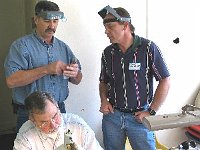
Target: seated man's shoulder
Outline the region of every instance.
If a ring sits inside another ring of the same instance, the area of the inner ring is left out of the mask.
[[[21,127],[18,132],[14,142],[14,145],[13,149],[15,149],[20,150],[26,148],[30,146],[30,142],[32,141],[32,142],[34,141],[34,137],[36,136],[33,136],[37,133],[36,130],[36,129],[33,124],[30,120],[29,120],[25,122]],[[24,145],[24,148],[23,147]]]
[[[76,123],[84,125],[88,125],[87,124],[82,117],[79,116],[75,114],[71,113],[65,113],[67,114],[62,114],[63,116],[64,122],[67,123]]]
[[[31,137],[32,133],[34,133],[36,129],[32,121],[29,120],[27,121],[23,124],[19,130],[18,134],[25,135],[25,134],[28,135],[30,134]]]

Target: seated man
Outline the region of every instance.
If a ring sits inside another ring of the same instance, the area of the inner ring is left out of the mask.
[[[70,139],[74,144],[77,150],[102,150],[102,149],[95,137],[95,134],[91,128],[87,124],[83,119],[76,115],[68,113],[64,114],[61,114],[58,107],[56,102],[54,100],[48,93],[44,92],[34,92],[25,99],[25,106],[29,113],[29,120],[23,124],[19,131],[15,140],[13,149],[16,150],[61,150],[68,149],[64,145],[64,141],[66,137],[66,132],[69,131],[72,133],[72,139]]]

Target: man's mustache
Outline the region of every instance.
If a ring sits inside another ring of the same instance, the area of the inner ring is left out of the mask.
[[[55,34],[55,29],[53,29],[49,28],[44,31],[46,32],[54,32]]]

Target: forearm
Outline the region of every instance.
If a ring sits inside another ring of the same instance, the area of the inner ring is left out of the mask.
[[[99,87],[99,95],[100,93],[101,102],[107,101],[108,93],[108,85],[106,83],[102,82],[100,82]]]
[[[74,78],[69,78],[69,81],[72,83],[77,85],[81,82],[82,78],[82,73],[79,69],[77,76]]]
[[[19,87],[27,85],[35,81],[48,74],[48,71],[46,66],[42,66],[44,67],[39,67],[35,69],[29,70],[21,70],[14,73],[8,77],[6,78],[6,82],[8,87],[11,88]]]
[[[155,92],[153,100],[150,107],[154,110],[157,111],[161,106],[164,102],[167,96],[170,86],[170,78],[168,77],[160,81]]]

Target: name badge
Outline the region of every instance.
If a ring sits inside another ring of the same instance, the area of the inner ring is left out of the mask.
[[[140,70],[141,67],[141,63],[129,63],[129,70]]]

